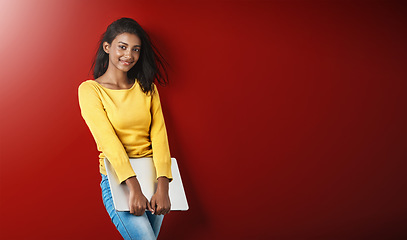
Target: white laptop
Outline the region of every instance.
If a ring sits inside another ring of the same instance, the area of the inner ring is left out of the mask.
[[[145,157],[143,158],[131,158],[129,159],[135,173],[140,184],[144,196],[150,201],[155,192],[157,185],[156,173],[152,157]],[[178,210],[185,211],[189,209],[180,174],[177,163],[175,158],[171,158],[171,167],[173,179],[169,184],[169,196],[171,204],[171,211]],[[129,191],[125,183],[120,184],[113,168],[106,157],[104,160],[108,177],[115,209],[118,211],[129,211],[128,201],[129,197]]]

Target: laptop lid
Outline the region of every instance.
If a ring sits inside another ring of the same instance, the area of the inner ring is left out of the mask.
[[[155,192],[157,185],[156,173],[152,157],[145,157],[143,158],[129,158],[131,166],[136,174],[144,196],[150,201]],[[185,211],[189,209],[179,170],[177,162],[175,158],[171,158],[171,167],[173,179],[169,184],[169,196],[171,204],[171,211],[178,210]],[[104,160],[108,177],[115,209],[118,211],[129,211],[128,201],[129,197],[129,191],[125,183],[120,184],[115,172],[107,157]]]

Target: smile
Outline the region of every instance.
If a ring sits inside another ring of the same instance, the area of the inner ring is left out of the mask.
[[[133,61],[127,61],[119,60],[122,64],[127,66],[133,63]]]

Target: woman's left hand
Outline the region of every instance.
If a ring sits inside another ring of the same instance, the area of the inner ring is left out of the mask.
[[[154,210],[153,214],[158,215],[164,215],[170,212],[171,205],[169,196],[168,194],[169,182],[168,178],[164,177],[160,177],[159,179],[158,177],[158,183],[156,192],[152,197],[150,202],[151,206]]]

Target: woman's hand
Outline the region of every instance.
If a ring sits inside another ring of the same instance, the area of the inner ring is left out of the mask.
[[[143,215],[146,209],[153,211],[153,210],[150,205],[150,204],[145,196],[140,192],[138,192],[130,191],[129,198],[129,203],[130,213],[134,215],[139,216]]]
[[[139,216],[143,215],[146,209],[147,209],[153,212],[154,210],[152,209],[150,204],[147,199],[143,194],[140,187],[139,183],[136,177],[131,177],[126,180],[126,185],[128,186],[129,190],[129,205],[130,213],[134,215]]]
[[[151,207],[152,207],[154,211],[152,212],[156,215],[164,215],[170,212],[171,205],[169,196],[168,194],[169,182],[168,178],[164,177],[160,177],[159,179],[158,177],[158,183],[156,193],[152,196],[151,201]]]

